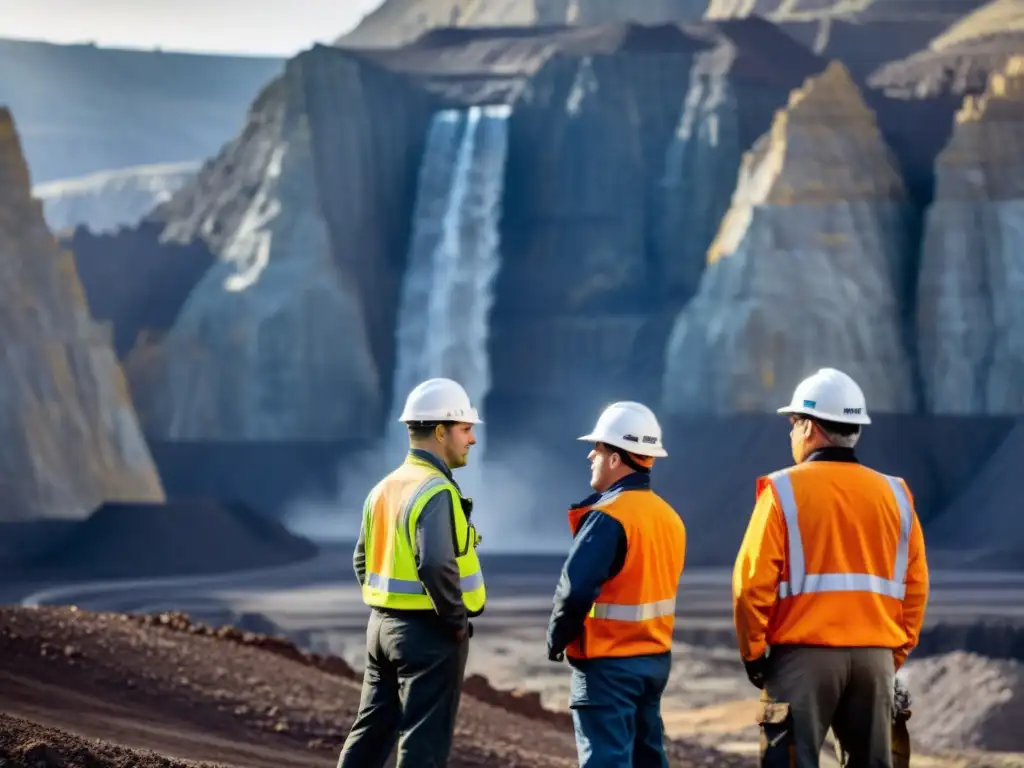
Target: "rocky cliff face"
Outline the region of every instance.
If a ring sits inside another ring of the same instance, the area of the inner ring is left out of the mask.
[[[252,111],[246,131],[200,175],[198,182],[155,213],[167,222],[166,237],[181,241],[203,234],[220,259],[194,289],[158,350],[148,349],[129,368],[139,388],[157,387],[145,394],[147,428],[160,438],[196,440],[265,440],[340,439],[371,435],[379,428],[384,372],[392,369],[393,328],[382,319],[393,309],[399,269],[393,262],[407,241],[409,200],[422,139],[417,130],[426,114],[415,97],[403,102],[402,89],[386,73],[321,47],[289,63],[285,76],[266,89]]]
[[[263,383],[263,354],[271,371],[296,370],[295,381],[331,381],[311,394],[332,401],[309,406],[310,413],[360,402],[360,411],[317,422],[315,435],[348,438],[366,435],[392,385],[397,290],[406,264],[416,179],[432,110],[498,101],[511,107],[500,233],[502,262],[491,319],[492,405],[508,413],[527,403],[593,409],[574,390],[598,373],[603,387],[591,388],[596,403],[639,381],[638,366],[652,371],[646,381],[657,381],[670,318],[695,289],[715,224],[728,205],[728,193],[742,152],[769,123],[772,112],[807,75],[820,70],[824,63],[774,27],[754,19],[685,28],[620,25],[575,29],[438,32],[398,51],[358,52],[319,47],[293,61],[285,78],[268,89],[254,108],[246,131],[188,187],[154,213],[171,240],[207,239],[223,262],[194,293],[161,346],[178,367],[156,400],[141,391],[157,378],[132,360],[132,378],[139,371],[138,401],[160,437],[305,439],[315,426],[283,415],[289,408],[301,410],[293,385]],[[242,265],[310,260],[307,241],[275,235],[267,255],[248,232],[243,213],[268,206],[276,220],[301,222],[308,230],[323,223],[331,268],[352,295],[333,294],[333,306],[355,307],[353,315],[320,314],[287,326],[292,343],[272,351],[238,341],[247,352],[228,352],[218,337],[246,338],[262,312],[298,313],[308,302],[286,298],[256,301],[262,290],[298,296],[295,267],[278,274],[269,269],[237,292],[228,287],[227,271],[241,272]],[[288,146],[309,148],[310,157],[287,167],[288,187],[253,202],[275,164],[273,148],[284,141],[287,109],[303,131]],[[304,335],[342,328],[353,351],[333,374],[305,351]],[[249,387],[272,387],[281,418],[274,429],[245,427],[265,418],[259,398],[235,395]],[[224,369],[201,386],[192,360],[176,339],[217,350],[196,370]],[[191,387],[217,392],[217,406],[203,404]],[[215,427],[214,412],[233,426]]]
[[[768,411],[787,401],[796,383],[821,365],[847,370],[862,386],[873,411],[913,411],[916,401],[899,303],[910,280],[906,268],[908,211],[902,181],[871,113],[845,68],[834,61],[822,75],[808,80],[777,115],[770,130],[744,157],[732,202],[708,254],[709,265],[697,295],[679,316],[668,346],[663,387],[664,409],[675,414]]]
[[[71,254],[59,250],[43,219],[40,201],[31,198],[28,172],[10,112],[0,108],[0,286],[4,334],[3,385],[0,409],[5,448],[0,459],[0,480],[4,489],[3,518],[16,520],[43,517],[84,517],[105,500],[162,501],[163,491],[141,431],[106,329],[95,324],[89,315]]]
[[[188,295],[214,262],[213,257],[203,240],[195,239],[184,245],[173,242],[160,242],[162,227],[153,221],[109,234],[95,234],[83,227],[77,227],[69,237],[61,240],[61,245],[72,251],[88,305],[94,318],[110,323],[114,330],[114,346],[119,358],[124,358],[143,332],[166,333],[172,326]]]
[[[922,251],[918,303],[918,325],[926,407],[935,413],[1007,414],[1024,412],[1024,394],[1019,383],[1024,380],[1024,260],[1018,236],[1024,220],[1024,57],[1017,57],[991,78],[987,91],[980,97],[968,96],[956,118],[954,133],[936,163],[936,200],[928,211]]]

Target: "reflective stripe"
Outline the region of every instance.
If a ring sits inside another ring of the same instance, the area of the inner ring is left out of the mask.
[[[377,573],[368,573],[367,578],[367,585],[371,587],[388,593],[412,595],[425,594],[425,590],[421,582],[417,580],[400,579],[392,577],[387,577]],[[462,592],[469,592],[478,589],[485,584],[481,570],[477,572],[461,577],[460,582]]]
[[[779,599],[802,594],[848,591],[860,591],[869,592],[902,600],[905,594],[905,579],[908,565],[910,533],[913,519],[911,503],[905,488],[898,478],[884,475],[896,500],[900,513],[900,534],[894,563],[892,579],[869,574],[843,573],[807,574],[804,553],[799,525],[797,507],[788,469],[778,471],[769,476],[775,489],[787,527],[789,580],[779,584]]]
[[[470,592],[480,588],[484,585],[484,581],[482,571],[477,571],[477,572],[463,576],[460,579],[461,589],[463,593]]]
[[[404,594],[409,595],[424,594],[425,591],[421,582],[417,580],[410,580],[384,576],[377,573],[369,573],[367,576],[367,584],[371,587],[386,592],[394,594]]]
[[[413,509],[420,498],[425,494],[440,486],[448,486],[450,484],[445,477],[438,475],[434,475],[426,479],[409,497],[400,512],[398,520],[399,529],[407,535],[410,544],[413,544],[409,528],[409,520]]]
[[[674,597],[655,602],[636,605],[628,605],[609,603],[595,603],[589,615],[595,618],[623,621],[640,622],[660,617],[674,615],[676,608],[676,598]]]

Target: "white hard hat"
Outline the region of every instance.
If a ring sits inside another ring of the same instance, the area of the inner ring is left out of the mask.
[[[610,405],[601,414],[594,428],[589,434],[579,437],[578,440],[615,446],[633,454],[654,457],[663,457],[668,456],[662,445],[662,433],[661,428],[653,412],[641,403],[629,401],[620,401]]]
[[[777,409],[780,414],[803,414],[838,423],[853,424],[870,424],[865,397],[859,385],[848,375],[834,368],[822,368],[798,384],[794,391],[790,405]]]
[[[482,423],[477,411],[471,404],[468,394],[460,384],[448,378],[433,378],[423,382],[413,389],[408,396],[399,421],[406,423],[413,422],[440,422],[449,421],[473,424]]]

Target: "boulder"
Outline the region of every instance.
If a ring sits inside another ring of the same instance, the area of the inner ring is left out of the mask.
[[[797,381],[822,366],[842,368],[862,385],[871,411],[912,411],[917,407],[900,303],[908,284],[907,206],[903,183],[871,113],[842,63],[834,62],[793,93],[786,108],[779,111],[770,129],[744,157],[732,203],[708,253],[708,266],[696,296],[679,316],[667,347],[662,406],[670,414],[719,413],[771,411],[788,400]]]
[[[1018,240],[1024,213],[1024,56],[1011,59],[1003,71],[992,76],[984,95],[967,97],[958,115],[952,137],[936,162],[936,199],[927,212],[918,287],[918,334],[926,409],[938,413],[979,414],[1020,414],[1024,408],[1024,299],[1024,260]]]
[[[0,291],[4,292],[0,320],[4,329],[3,386],[0,401],[0,430],[5,446],[0,463],[0,482],[5,490],[1,517],[6,520],[24,520],[44,517],[83,518],[103,501],[162,501],[164,495],[111,343],[109,329],[92,321],[71,254],[61,250],[44,222],[41,202],[31,197],[29,174],[10,112],[0,108]]]

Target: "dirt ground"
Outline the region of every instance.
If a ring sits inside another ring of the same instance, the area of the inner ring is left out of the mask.
[[[140,617],[49,608],[0,608],[0,733],[0,748],[6,766],[85,768],[216,765],[243,768],[308,768],[333,766],[359,701],[359,677],[340,659],[299,652],[293,645],[262,636],[191,625],[179,616]],[[544,712],[537,697],[499,693],[478,676],[467,680],[450,767],[552,768],[576,765],[575,748],[566,713]],[[671,744],[672,765],[680,768],[748,766],[750,759],[724,755],[708,748],[680,743]]]

